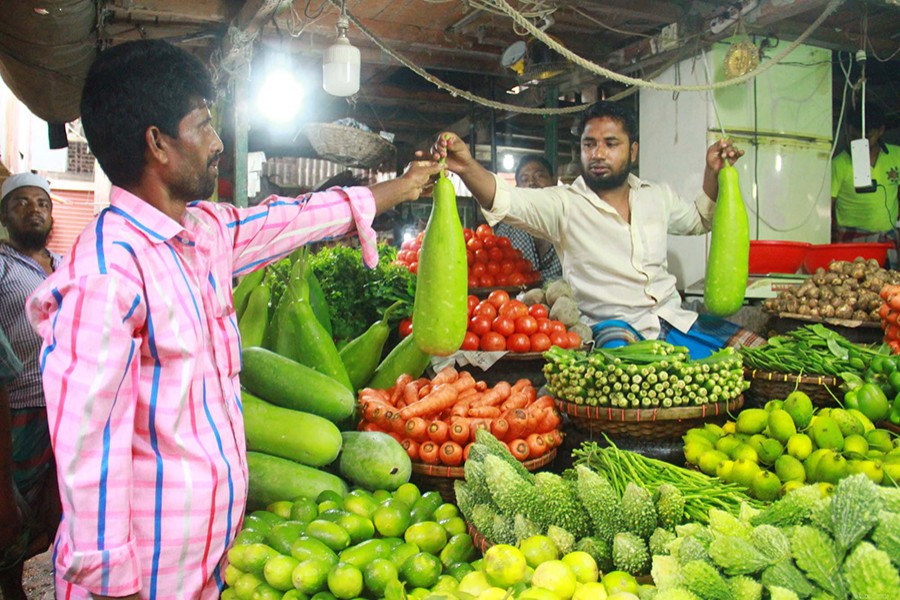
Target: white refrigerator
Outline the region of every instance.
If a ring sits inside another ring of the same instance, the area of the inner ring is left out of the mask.
[[[776,66],[751,81],[712,92],[664,92],[644,89],[640,93],[639,176],[650,181],[668,184],[686,200],[693,200],[701,189],[706,147],[721,137],[721,126],[746,153],[736,165],[749,220],[751,240],[788,240],[827,244],[830,240],[830,155],[832,144],[832,75],[830,50],[801,45]],[[709,235],[687,237],[669,236],[669,270],[677,277],[679,290],[693,286],[704,278]],[[686,85],[725,80],[724,57],[729,45],[720,42],[696,58],[685,60],[669,68],[657,81]]]

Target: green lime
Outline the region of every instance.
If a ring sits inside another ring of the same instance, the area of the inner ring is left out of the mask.
[[[448,503],[444,503],[434,510],[433,517],[435,521],[439,522],[442,520],[448,519],[459,516],[458,508],[454,504]]]
[[[233,588],[237,596],[241,600],[252,600],[253,590],[258,586],[264,583],[262,579],[251,573],[245,573],[238,578]]]
[[[292,544],[291,551],[291,556],[300,562],[312,559],[324,560],[332,564],[338,563],[338,556],[333,550],[318,539],[307,537],[301,537]]]
[[[312,559],[300,562],[294,569],[292,573],[292,579],[293,587],[306,594],[314,594],[324,589],[327,583],[328,575],[333,565],[330,561],[322,560]]]
[[[468,574],[474,571],[474,569],[469,562],[458,562],[452,564],[446,569],[446,573],[458,581],[460,581]]]
[[[345,529],[350,536],[352,545],[362,541],[370,539],[374,536],[375,530],[374,524],[370,519],[354,513],[347,513],[339,518],[335,523]]]
[[[797,432],[796,426],[791,416],[787,411],[780,409],[776,409],[769,412],[768,423],[768,427],[769,435],[783,444],[787,442],[789,438]]]
[[[863,473],[876,484],[881,484],[884,478],[884,470],[883,466],[871,460],[848,460],[848,473],[851,474]]]
[[[384,559],[376,559],[365,566],[363,573],[365,586],[376,597],[383,595],[385,588],[389,582],[398,578],[398,571],[395,565],[390,560]]]
[[[704,473],[710,476],[714,476],[718,465],[729,458],[725,453],[711,449],[706,451],[700,456],[699,463],[700,470]]]
[[[736,483],[748,488],[750,487],[754,477],[760,472],[760,468],[757,463],[747,460],[735,460],[731,473],[731,479]]]
[[[346,530],[335,523],[326,520],[318,519],[308,524],[305,531],[305,536],[317,539],[337,553],[351,545],[351,539],[349,534]]]
[[[376,531],[383,537],[401,537],[412,522],[409,506],[405,503],[396,499],[392,499],[384,502],[378,507],[373,516],[373,521]]]
[[[581,551],[575,551],[567,554],[561,559],[572,571],[575,575],[577,581],[581,584],[598,581],[599,575],[599,568],[594,558],[588,553]]]
[[[576,591],[571,600],[606,600],[608,596],[605,588],[602,583],[596,582],[589,582],[579,587]]]
[[[548,589],[537,587],[532,587],[527,589],[518,596],[518,600],[559,600],[560,596]]]
[[[432,586],[432,591],[437,592],[454,592],[458,587],[459,583],[452,575],[443,574],[438,579],[438,580],[434,586]]]
[[[855,458],[860,458],[865,456],[869,450],[869,444],[863,435],[855,434],[845,438],[843,452],[845,456]]]
[[[753,495],[758,499],[768,502],[772,501],[779,497],[782,484],[780,479],[774,474],[768,471],[763,470],[756,474],[751,483],[750,488]]]
[[[263,583],[255,587],[252,594],[252,600],[282,600],[284,592],[283,590],[279,590],[265,583]]]
[[[777,458],[774,465],[776,474],[782,482],[795,481],[802,483],[806,481],[806,473],[802,463],[799,460],[788,454],[783,454]]]
[[[393,492],[393,498],[394,498],[403,502],[409,507],[413,507],[415,503],[422,495],[418,487],[413,483],[409,482],[401,485]]]
[[[543,535],[535,535],[520,541],[519,548],[525,557],[527,565],[533,568],[542,563],[551,560],[555,560],[559,558],[559,552],[557,547],[553,541],[548,537]]]
[[[564,562],[560,560],[552,560],[540,564],[535,569],[532,579],[532,585],[536,587],[550,590],[560,598],[567,599],[573,595],[578,582],[575,574],[571,568]]]
[[[613,594],[619,592],[625,592],[637,595],[639,590],[639,586],[635,578],[629,573],[621,571],[612,571],[605,574],[601,580],[608,594]]]
[[[785,400],[783,408],[791,417],[797,429],[801,430],[805,429],[809,425],[813,415],[813,406],[811,400],[807,394],[801,391],[797,390],[789,394]]]
[[[404,534],[404,538],[407,543],[413,543],[419,546],[421,551],[436,555],[439,554],[447,542],[447,534],[443,527],[434,521],[424,521],[419,523],[415,523],[409,526]]]
[[[350,513],[358,515],[367,519],[371,519],[378,507],[378,504],[370,494],[364,495],[351,492],[344,500],[343,505],[343,509]]]
[[[232,564],[228,564],[224,572],[224,578],[226,583],[228,587],[233,587],[240,576],[245,573],[239,569]]]
[[[744,410],[739,413],[736,423],[736,428],[737,432],[751,435],[760,433],[766,428],[768,421],[768,413],[763,409],[750,408]]]
[[[377,490],[372,492],[372,496],[375,501],[380,504],[386,500],[391,499],[392,495],[390,491],[384,490]]]
[[[890,452],[893,448],[890,432],[884,429],[877,429],[877,428],[870,431],[865,435],[866,439],[869,444],[870,449],[881,451],[885,453]]]
[[[416,544],[404,543],[394,548],[389,558],[393,561],[395,565],[399,568],[403,565],[408,558],[420,552],[420,550]]]
[[[467,529],[465,521],[460,517],[457,516],[437,521],[444,529],[449,537],[460,534],[466,533]]]
[[[332,567],[327,576],[327,584],[330,591],[336,598],[343,599],[351,599],[361,595],[363,588],[363,574],[357,567],[344,563],[338,563]]]
[[[526,557],[522,551],[512,546],[504,544],[497,544],[488,549],[484,554],[485,573],[489,583],[494,586],[507,588],[525,579],[527,565]]]
[[[266,581],[270,586],[283,592],[293,589],[292,576],[293,571],[300,562],[291,556],[280,555],[270,558],[266,563],[263,570],[263,574]]]
[[[320,516],[327,511],[334,510],[339,510],[343,511],[343,499],[337,500],[328,499],[318,503],[317,508]]]
[[[316,498],[316,503],[320,504],[327,501],[332,501],[340,505],[343,500],[343,496],[333,490],[323,490]]]
[[[299,497],[292,503],[290,515],[291,520],[304,522],[308,523],[317,518],[318,514],[318,508],[317,503],[310,499],[305,497]]]
[[[285,519],[290,519],[290,514],[292,505],[292,501],[278,501],[268,505],[266,508],[267,511],[277,515]]]
[[[459,581],[458,592],[470,594],[472,597],[476,597],[486,590],[493,586],[488,581],[484,572],[476,570],[467,574]]]
[[[789,455],[801,461],[805,460],[813,451],[813,444],[811,439],[808,435],[801,433],[797,433],[790,437],[786,445],[786,450]]]
[[[715,445],[715,449],[720,451],[730,456],[733,450],[743,442],[731,435],[727,435],[720,438]]]
[[[436,583],[442,571],[442,566],[438,558],[429,553],[421,552],[406,559],[400,569],[401,577],[411,585],[415,587],[429,588]]]

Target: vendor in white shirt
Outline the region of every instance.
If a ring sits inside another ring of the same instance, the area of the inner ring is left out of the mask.
[[[433,150],[436,157],[446,157],[447,168],[459,175],[478,202],[491,226],[501,221],[552,242],[561,260],[563,275],[574,291],[579,310],[594,324],[595,340],[610,324],[626,337],[664,339],[690,348],[694,357],[724,345],[753,345],[762,339],[730,323],[707,316],[699,320],[696,312],[682,308],[675,277],[667,271],[667,234],[697,235],[709,232],[718,192],[718,171],[727,163],[733,164],[744,153],[726,139],[715,143],[707,149],[703,188],[693,203],[683,201],[668,188],[641,180],[630,172],[638,157],[637,124],[633,111],[622,105],[604,101],[587,108],[579,124],[582,174],[572,184],[538,189],[514,188],[479,164],[470,153],[467,145],[454,133],[441,133]]]

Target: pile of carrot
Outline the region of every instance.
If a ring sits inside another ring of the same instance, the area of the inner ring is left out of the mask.
[[[529,379],[521,379],[512,384],[502,381],[490,388],[484,381],[476,381],[470,373],[448,366],[431,378],[414,379],[406,374],[401,375],[389,390],[361,389],[358,397],[361,431],[380,431],[390,434],[402,444],[413,461],[457,467],[464,462],[479,427],[488,430],[499,440],[505,443],[516,458],[523,461],[542,456],[562,443],[561,419],[551,395],[539,397]]]
[[[878,312],[884,332],[884,342],[889,345],[893,354],[900,354],[900,286],[887,284],[883,286],[880,292],[880,296],[884,301]]]

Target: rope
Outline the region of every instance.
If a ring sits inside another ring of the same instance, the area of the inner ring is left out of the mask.
[[[741,84],[767,71],[773,67],[799,46],[842,4],[844,0],[832,0],[820,16],[791,44],[775,57],[744,75],[722,82],[690,86],[664,84],[626,76],[604,68],[573,53],[545,34],[522,15],[518,13],[504,0],[488,0],[496,3],[501,10],[538,39],[575,64],[593,73],[633,87],[675,92],[688,91],[694,92],[715,90]],[[561,115],[578,113],[588,108],[591,104],[582,104],[570,107],[550,109],[525,107],[512,104],[499,102],[482,97],[451,85],[430,74],[387,46],[357,19],[348,12],[347,17],[360,31],[385,53],[430,83],[452,95],[489,108],[517,113],[540,115]],[[627,90],[611,99],[631,94],[634,90]],[[341,0],[327,0],[339,8]]]

